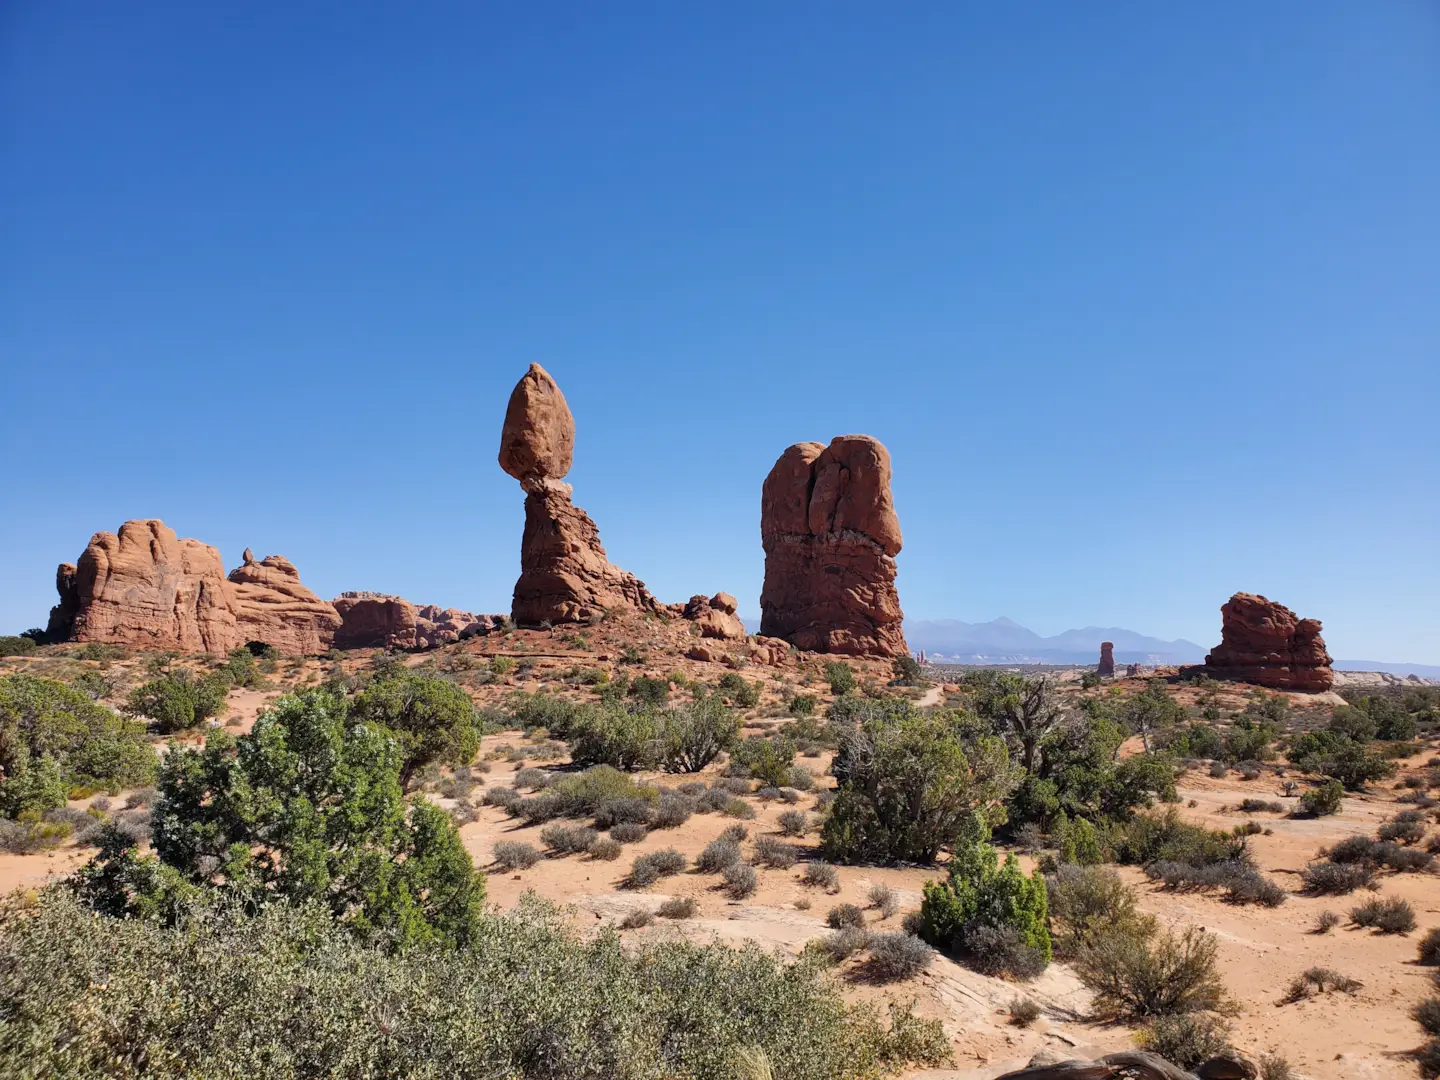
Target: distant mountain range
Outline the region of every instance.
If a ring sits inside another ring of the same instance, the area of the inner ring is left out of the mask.
[[[1112,641],[1116,664],[1174,665],[1203,663],[1208,648],[1184,639],[1168,641],[1121,628],[1084,627],[1045,638],[1005,616],[985,623],[969,623],[958,620],[905,620],[905,638],[913,651],[925,653],[934,662],[972,665],[1029,664],[1093,665],[1098,662],[1101,642]],[[1440,680],[1440,666],[1361,660],[1337,660],[1334,665],[1337,670],[1375,672]],[[759,619],[746,617],[743,621],[749,633],[759,633]]]
[[[973,624],[957,620],[906,620],[905,636],[913,651],[924,651],[931,660],[963,664],[1093,664],[1098,662],[1101,642],[1113,642],[1116,663],[1186,664],[1203,662],[1208,649],[1184,639],[1168,641],[1121,628],[1084,627],[1045,638],[1005,617],[984,623]]]

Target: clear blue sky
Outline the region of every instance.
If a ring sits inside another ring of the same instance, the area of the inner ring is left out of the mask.
[[[76,558],[93,532],[151,515],[219,547],[229,567],[246,547],[289,555],[321,596],[362,587],[480,611],[506,610],[518,563],[523,494],[495,462],[508,389],[534,360],[555,374],[577,415],[576,501],[597,519],[611,556],[669,601],[725,588],[758,614],[760,481],[786,444],[865,431],[889,445],[904,533],[899,591],[910,617],[1013,618],[1044,634],[1092,623],[1214,643],[1222,600],[1237,589],[1261,591],[1323,621],[1335,656],[1440,663],[1440,13],[1431,2],[844,3],[132,4],[7,0],[0,16],[0,631],[44,623],[55,563]]]

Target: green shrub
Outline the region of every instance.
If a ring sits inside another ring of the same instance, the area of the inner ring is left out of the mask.
[[[224,712],[228,688],[224,679],[212,677],[196,679],[189,671],[181,670],[162,675],[141,685],[131,692],[125,706],[127,715],[152,719],[156,731],[164,735],[190,729]]]
[[[1311,817],[1328,816],[1338,813],[1342,806],[1344,787],[1339,780],[1331,780],[1304,793],[1299,800],[1299,813]]]
[[[38,645],[34,639],[25,636],[3,635],[0,639],[0,658],[26,655],[35,651]]]
[[[830,661],[825,664],[824,675],[833,695],[839,696],[851,693],[857,685],[853,669],[849,665],[839,661]]]
[[[1131,926],[1100,934],[1095,941],[1080,948],[1073,961],[1078,976],[1094,993],[1097,1007],[1123,1017],[1148,1017],[1220,1010],[1227,1002],[1216,964],[1218,942],[1214,935],[1192,926],[1178,935],[1168,930],[1148,935]]]
[[[792,717],[799,718],[809,717],[813,714],[818,704],[818,700],[814,695],[797,693],[787,701],[787,710]]]
[[[1079,865],[1098,865],[1105,860],[1098,835],[1092,823],[1082,817],[1071,821],[1062,809],[1052,829],[1052,841],[1058,849],[1060,863]]]
[[[144,740],[144,726],[125,719],[90,700],[86,695],[58,681],[20,674],[0,677],[0,790],[0,815],[14,817],[27,810],[41,810],[64,804],[68,788],[118,788],[148,784],[156,773],[156,756]]]
[[[401,795],[399,752],[392,735],[376,725],[350,722],[344,701],[321,690],[281,698],[259,716],[252,731],[236,740],[219,730],[211,734],[202,749],[173,748],[161,766],[154,828],[155,874],[194,886],[216,887],[256,908],[275,902],[323,901],[337,919],[359,933],[399,946],[429,941],[457,944],[471,940],[484,904],[484,876],[475,872],[452,822],[441,809],[422,801],[407,806]],[[78,875],[80,889],[98,910],[113,913],[133,910],[137,900],[121,880],[139,860],[130,849],[117,846],[94,859]]]
[[[1048,925],[1046,880],[1037,872],[1027,877],[1012,854],[1001,865],[996,851],[987,844],[976,842],[954,852],[946,882],[925,882],[921,912],[923,937],[934,946],[961,954],[974,951],[973,939],[980,928],[1013,931],[1021,945],[1032,950],[1041,958],[1041,968],[1050,961],[1052,945]]]
[[[1177,862],[1197,866],[1243,859],[1246,855],[1245,838],[1219,830],[1214,830],[1183,821],[1173,806],[1163,814],[1137,815],[1116,833],[1115,852],[1117,862],[1143,865],[1159,860]]]
[[[337,930],[323,910],[276,906],[252,918],[215,904],[192,909],[176,930],[145,920],[94,919],[62,893],[51,893],[33,911],[0,927],[0,1011],[8,1018],[0,1056],[2,1075],[112,1075],[118,1062],[143,1062],[146,1076],[188,1076],[199,1061],[213,1080],[269,1080],[297,1076],[545,1076],[551,1080],[651,1080],[659,1075],[731,1080],[738,1051],[757,1046],[786,1080],[859,1080],[898,1070],[907,1060],[940,1065],[949,1055],[938,1025],[896,1009],[887,1025],[869,1008],[846,1005],[817,958],[793,963],[757,947],[738,949],[673,940],[620,944],[614,932],[582,937],[560,915],[531,900],[512,915],[485,917],[473,949],[423,948],[385,955]]]
[[[408,674],[403,677],[374,682],[355,699],[352,708],[354,721],[382,726],[397,741],[401,756],[401,787],[408,787],[417,771],[433,763],[467,765],[479,751],[482,725],[473,703],[464,690],[452,682],[429,676]]]
[[[786,737],[752,736],[735,745],[731,753],[731,768],[746,776],[760,781],[765,785],[779,787],[788,783],[790,771],[794,763],[795,745]]]
[[[940,850],[971,840],[974,814],[984,814],[986,827],[1004,811],[999,805],[1019,778],[1002,739],[977,730],[975,718],[963,713],[940,712],[922,715],[907,707],[901,712],[871,715],[845,732],[831,769],[838,781],[837,795],[823,826],[822,845],[827,857],[837,861],[933,863]]]
[[[716,759],[720,753],[733,748],[740,730],[739,717],[712,698],[666,712],[660,731],[661,746],[659,763],[669,772],[693,773],[700,771]]]

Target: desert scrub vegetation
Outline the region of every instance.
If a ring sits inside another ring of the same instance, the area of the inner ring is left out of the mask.
[[[623,950],[614,930],[583,938],[540,902],[528,899],[511,915],[482,917],[470,946],[380,952],[345,932],[320,904],[268,906],[253,916],[216,901],[186,906],[169,925],[153,919],[93,918],[74,898],[54,889],[25,912],[9,912],[0,924],[0,1007],[7,1019],[0,1064],[1,1075],[116,1075],[115,1062],[145,1060],[147,1076],[183,1078],[199,1060],[215,1080],[279,1080],[297,1075],[545,1076],[550,1080],[646,1080],[679,1074],[699,1080],[731,1080],[739,1051],[758,1047],[786,1080],[858,1080],[949,1060],[948,1043],[938,1024],[897,1008],[885,1020],[873,1009],[845,1004],[819,957],[788,962],[757,947],[738,949],[679,941],[631,942]]]
[[[876,883],[871,885],[867,893],[867,897],[873,907],[877,910],[882,921],[890,918],[899,912],[900,903],[898,895],[887,885],[883,883]]]
[[[799,810],[789,810],[781,813],[778,819],[779,828],[784,835],[792,837],[801,837],[808,831],[810,823],[809,815],[805,811]]]
[[[1116,1016],[1138,1018],[1220,1010],[1227,1006],[1227,998],[1216,965],[1218,942],[1214,935],[1191,926],[1180,933],[1167,931],[1145,933],[1133,927],[1121,932],[1100,934],[1094,942],[1081,948],[1073,960],[1078,976],[1094,992],[1097,1007]]]
[[[1036,1021],[1042,1014],[1042,1010],[1039,1004],[1028,998],[1017,996],[1011,1000],[1007,1008],[1007,1012],[1013,1025],[1024,1028],[1028,1027]]]
[[[935,957],[935,950],[919,938],[899,931],[871,935],[868,946],[868,968],[873,976],[884,981],[896,981],[911,978],[927,969]]]
[[[865,923],[863,911],[854,904],[844,903],[833,907],[827,912],[826,925],[833,929],[843,929],[849,927],[863,927]]]
[[[1360,927],[1373,929],[1381,934],[1404,934],[1413,931],[1417,924],[1413,908],[1409,903],[1397,897],[1371,899],[1351,909],[1350,916],[1352,923]]]
[[[196,892],[220,889],[253,908],[318,900],[355,934],[399,948],[422,940],[456,944],[469,939],[481,914],[485,893],[484,876],[475,870],[446,812],[421,799],[408,804],[402,797],[400,748],[388,729],[352,720],[343,700],[319,689],[280,698],[258,718],[251,732],[236,739],[220,729],[211,733],[202,749],[172,747],[161,765],[153,821],[153,857],[138,854],[134,837],[117,829],[105,830],[98,855],[75,875],[74,887],[90,906],[105,914],[141,914],[171,909]]]
[[[1139,911],[1135,893],[1114,870],[1104,867],[1063,864],[1046,877],[1047,902],[1054,952],[1063,957],[1072,957],[1085,947],[1095,944],[1103,935],[1114,933],[1147,938],[1154,934],[1156,926],[1154,918]]]
[[[684,856],[674,849],[662,849],[637,857],[633,862],[629,873],[624,882],[625,887],[633,889],[647,888],[663,877],[670,876],[683,872],[687,862]]]
[[[832,865],[822,861],[812,861],[807,863],[800,880],[803,885],[822,888],[828,892],[833,893],[839,891],[838,870]]]
[[[738,842],[721,837],[709,842],[696,859],[696,869],[702,873],[719,873],[741,861],[741,850]]]
[[[1428,931],[1418,944],[1418,959],[1421,964],[1440,964],[1440,926]]]
[[[771,869],[787,869],[795,865],[798,858],[796,850],[793,846],[771,836],[762,836],[755,841],[753,859],[756,864]]]
[[[725,867],[721,872],[724,891],[733,899],[739,900],[753,895],[758,886],[758,876],[753,866],[742,862],[738,862]]]
[[[182,669],[161,674],[135,688],[127,698],[124,708],[126,715],[151,720],[155,731],[160,734],[171,734],[193,728],[224,712],[229,685],[227,680],[220,676],[197,677],[187,670]]]
[[[1289,1004],[1309,997],[1334,991],[1354,995],[1364,986],[1361,982],[1333,970],[1321,967],[1312,967],[1298,975],[1291,981],[1283,1000]]]
[[[1012,854],[1001,864],[995,849],[977,839],[954,850],[945,882],[926,881],[920,914],[922,938],[937,948],[970,958],[972,965],[987,973],[1007,972],[1026,977],[1043,971],[1051,959],[1052,944],[1048,926],[1047,885],[1039,871],[1026,877]],[[972,818],[972,837],[980,832],[978,820]]]
[[[541,858],[541,852],[528,842],[518,841],[499,841],[494,846],[492,856],[495,867],[502,872],[532,868]]]
[[[1328,816],[1338,813],[1343,803],[1344,786],[1337,780],[1330,780],[1300,795],[1297,812],[1301,816],[1313,817]]]
[[[1168,861],[1157,861],[1147,866],[1144,871],[1149,879],[1161,881],[1167,888],[1178,891],[1207,891],[1211,889],[1224,889],[1227,899],[1236,903],[1257,903],[1267,907],[1277,907],[1288,899],[1284,889],[1258,872],[1246,861],[1232,860],[1200,866]]]
[[[958,712],[917,713],[907,702],[878,702],[857,711],[857,723],[846,729],[832,767],[839,788],[822,830],[822,848],[832,861],[886,863],[890,862],[933,863],[942,848],[951,848],[970,839],[975,815],[994,815],[1018,778],[1002,738],[981,732],[974,717]]]
[[[1230,1030],[1225,1020],[1213,1014],[1192,1012],[1158,1016],[1141,1035],[1140,1044],[1143,1048],[1157,1054],[1183,1069],[1192,1070],[1202,1063],[1230,1049]]]
[[[477,755],[480,746],[482,723],[468,694],[455,683],[437,677],[408,673],[399,677],[372,681],[368,688],[354,699],[351,708],[354,721],[383,727],[397,743],[401,760],[400,777],[402,787],[409,788],[416,773],[434,762],[465,766]]]
[[[145,741],[143,726],[93,702],[87,695],[55,680],[18,674],[0,677],[0,816],[14,818],[63,806],[72,790],[83,789],[111,789],[150,784],[157,770],[156,755]]]

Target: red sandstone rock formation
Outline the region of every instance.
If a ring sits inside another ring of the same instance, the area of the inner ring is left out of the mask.
[[[1205,670],[1213,676],[1248,682],[1275,689],[1307,691],[1323,691],[1333,687],[1334,675],[1321,633],[1322,623],[1314,619],[1300,619],[1289,609],[1262,596],[1236,592],[1222,608],[1222,642],[1206,656]]]
[[[907,656],[902,627],[903,616],[894,583],[902,538],[890,491],[891,462],[885,446],[869,436],[840,436],[824,447],[817,443],[797,443],[783,452],[763,484],[761,531],[767,561],[761,599],[761,634],[781,638],[805,650],[856,655]]]
[[[681,612],[683,618],[695,622],[699,628],[702,637],[724,640],[742,640],[747,636],[744,624],[736,614],[738,604],[731,594],[720,592],[709,598],[702,595],[693,596],[684,606]]]
[[[1113,642],[1101,642],[1101,653],[1097,671],[1100,676],[1113,676],[1115,672],[1115,664],[1113,656]]]
[[[646,611],[659,611],[660,605],[637,577],[610,564],[593,520],[571,502],[571,487],[563,482],[573,458],[574,419],[558,386],[543,368],[534,363],[512,391],[502,432],[499,460],[502,469],[520,481],[526,496],[521,558],[522,571],[514,591],[512,614],[518,625],[583,621],[611,609],[630,607]]]
[[[361,591],[344,592],[332,603],[343,620],[335,638],[335,647],[344,649],[357,648],[430,648],[492,629],[499,623],[495,616],[478,615],[452,608],[442,609],[435,605],[417,606],[399,596]]]
[[[287,558],[272,554],[257,562],[248,548],[244,552],[242,565],[231,572],[227,579],[233,587],[233,603],[242,642],[261,641],[285,653],[296,655],[316,655],[330,649],[341,622],[338,612],[301,583],[297,569]]]
[[[103,642],[142,648],[221,653],[242,644],[231,593],[217,549],[191,539],[181,539],[160,520],[128,520],[117,533],[96,532],[73,568],[63,563],[56,574],[61,601],[52,612],[51,627],[69,640]]]
[[[256,564],[247,549],[245,564],[226,579],[218,550],[193,539],[181,539],[160,520],[127,521],[117,533],[96,533],[75,566],[62,563],[56,574],[60,603],[51,611],[50,632],[58,640],[107,642],[141,648],[220,653],[256,640],[287,652],[306,654],[326,651],[340,620],[336,612],[302,585],[293,564],[277,555]]]

